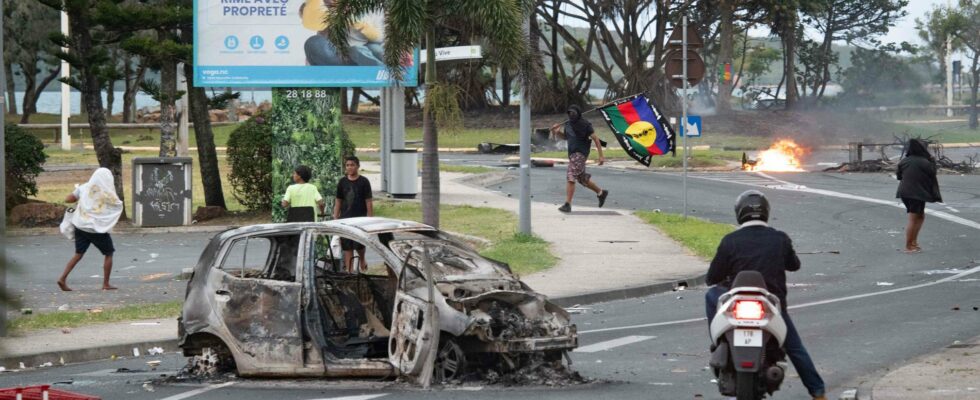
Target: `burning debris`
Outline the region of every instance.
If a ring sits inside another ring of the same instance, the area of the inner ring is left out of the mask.
[[[776,142],[768,149],[763,151],[758,154],[755,160],[750,160],[744,152],[742,156],[742,169],[748,171],[798,172],[804,171],[801,167],[801,159],[811,152],[809,149],[801,146],[789,139],[781,139]]]

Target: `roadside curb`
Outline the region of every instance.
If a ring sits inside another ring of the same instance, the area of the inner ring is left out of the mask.
[[[663,282],[654,284],[602,291],[583,294],[557,297],[549,299],[554,303],[562,307],[570,307],[575,305],[590,304],[609,301],[622,300],[647,296],[673,291],[682,286],[689,288],[700,286],[705,284],[705,273],[697,276],[689,278],[677,280],[673,282]]]
[[[114,356],[127,358],[132,357],[134,348],[139,349],[139,355],[147,355],[149,349],[156,347],[162,348],[166,352],[174,352],[178,350],[178,339],[173,339],[137,342],[86,348],[7,357],[0,359],[0,364],[9,372],[18,370],[22,362],[26,368],[36,368],[47,363],[54,365],[71,364],[109,359]]]

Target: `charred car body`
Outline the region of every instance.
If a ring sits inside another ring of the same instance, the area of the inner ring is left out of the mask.
[[[577,346],[577,333],[566,312],[518,280],[506,265],[477,255],[469,246],[425,224],[381,218],[355,218],[328,222],[256,225],[218,233],[206,247],[190,278],[179,324],[179,338],[184,354],[208,365],[229,365],[233,362],[240,376],[405,376],[423,383],[461,378],[467,367],[489,362],[515,368],[524,357],[536,356],[560,362],[562,355]],[[365,273],[346,273],[337,238],[364,244],[370,269]]]

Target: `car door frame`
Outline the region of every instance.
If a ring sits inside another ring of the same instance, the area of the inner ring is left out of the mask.
[[[233,245],[241,240],[246,240],[243,262],[247,257],[248,241],[258,238],[269,241],[272,246],[279,245],[267,237],[287,235],[291,232],[273,231],[269,232],[249,232],[229,238],[224,244],[208,278],[209,286],[215,292],[206,294],[213,297],[212,309],[217,319],[221,321],[228,346],[234,353],[239,372],[244,375],[285,373],[303,367],[303,333],[301,324],[302,312],[301,308],[303,281],[302,274],[296,273],[293,282],[237,276],[223,267]],[[302,268],[300,254],[296,253],[297,273]],[[303,239],[301,235],[297,250],[303,249]],[[265,268],[270,260],[267,254]],[[292,232],[299,235],[303,232]],[[273,250],[270,246],[270,256]]]

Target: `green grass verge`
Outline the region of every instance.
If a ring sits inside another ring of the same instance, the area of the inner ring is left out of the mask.
[[[489,246],[478,249],[481,254],[509,264],[514,272],[520,275],[524,275],[549,268],[556,264],[557,258],[550,252],[548,243],[538,238],[517,234],[517,217],[512,213],[505,210],[483,207],[440,205],[440,229],[483,238],[491,242]],[[399,219],[421,221],[421,209],[418,203],[406,202],[376,201],[374,207],[377,216]]]
[[[727,234],[735,230],[733,225],[717,223],[689,216],[686,220],[681,215],[668,213],[645,211],[637,211],[635,214],[646,222],[655,226],[669,237],[678,242],[702,258],[709,259],[713,257],[722,238]]]
[[[728,161],[740,161],[742,152],[736,151],[710,150],[692,150],[692,155],[688,163],[689,167],[700,168],[726,166]],[[679,168],[683,166],[683,159],[679,153],[676,157],[671,155],[657,156],[652,158],[650,167],[654,167]],[[608,161],[624,161],[633,160],[621,148],[604,150],[604,155]],[[567,152],[559,151],[554,152],[542,152],[533,154],[533,157],[550,158],[567,158]],[[593,150],[590,154],[590,160],[598,160],[598,154]]]
[[[68,328],[86,325],[134,320],[172,318],[176,318],[181,314],[182,301],[173,301],[162,303],[132,305],[115,308],[108,308],[98,313],[87,311],[60,311],[22,316],[15,318],[8,323],[13,331],[20,332],[45,329]]]
[[[492,168],[481,166],[458,165],[444,164],[440,164],[440,171],[443,172],[464,173],[469,174],[478,174],[487,173],[495,170]]]

